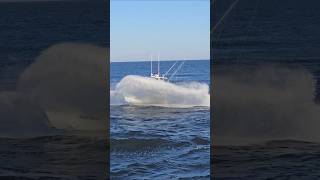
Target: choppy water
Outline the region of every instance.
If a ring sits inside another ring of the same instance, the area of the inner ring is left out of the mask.
[[[0,162],[1,160],[0,175],[1,179],[51,179],[103,179],[106,177],[105,173],[106,160],[101,157],[105,157],[105,138],[82,136],[72,134],[70,135],[45,136],[25,139],[19,139],[1,138],[0,149]]]
[[[210,170],[210,140],[209,136],[210,114],[209,107],[173,108],[154,106],[112,105],[110,111],[110,119],[111,143],[110,148],[111,154],[110,158],[112,179],[138,179],[142,177],[148,179],[209,179]],[[124,77],[129,74],[148,76],[150,73],[150,62],[116,62],[111,64],[111,90]],[[196,81],[209,84],[209,61],[196,61],[187,61],[175,80],[175,84],[182,81],[187,82]],[[175,61],[161,62],[161,69],[168,69]]]
[[[320,175],[319,162],[319,155],[320,143],[315,143],[302,141],[288,140],[279,140],[277,141],[268,141],[268,142],[255,145],[237,146],[217,146],[215,151],[216,153],[213,160],[213,174],[216,179],[319,179]]]
[[[15,89],[15,83],[21,72],[28,66],[35,61],[36,57],[44,50],[52,45],[64,42],[85,43],[93,44],[103,46],[109,45],[109,28],[106,26],[109,20],[107,17],[107,2],[99,1],[88,1],[74,2],[66,1],[44,2],[21,2],[17,3],[7,2],[1,2],[0,21],[1,25],[0,36],[1,41],[0,44],[0,90]]]
[[[61,56],[56,60],[51,59],[55,65],[62,65],[61,73],[68,73],[71,69],[65,66],[68,60],[74,58],[72,70],[82,69],[74,66],[79,63],[77,54],[70,55],[70,51],[80,52],[78,43],[85,43],[100,46],[109,46],[108,32],[107,3],[103,1],[76,1],[32,2],[0,2],[0,81],[0,127],[1,131],[0,144],[0,179],[101,179],[105,179],[107,162],[106,147],[106,131],[97,137],[95,133],[63,129],[53,128],[54,120],[49,116],[46,108],[41,108],[20,92],[17,87],[22,73],[34,63],[39,55],[50,46],[63,42],[70,42],[75,43],[67,48],[60,49]],[[33,84],[48,82],[50,85],[50,78],[55,78],[59,73],[49,74],[53,66],[44,65],[40,68],[44,70],[43,79]],[[61,95],[70,90],[69,86],[60,81],[56,81],[55,88],[62,90]],[[62,122],[70,121],[70,116],[63,117],[63,109],[57,119],[63,118]],[[45,61],[51,58],[55,50],[50,55],[37,61]],[[81,100],[85,96],[73,93],[75,98]],[[89,57],[97,57],[94,51],[90,54],[86,52]],[[93,74],[91,81],[96,81]],[[93,85],[86,85],[89,90]],[[97,59],[89,59],[93,62]],[[77,78],[71,81],[76,82]]]

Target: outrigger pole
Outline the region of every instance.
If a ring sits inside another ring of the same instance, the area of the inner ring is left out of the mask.
[[[170,74],[172,75],[168,78],[168,80],[172,80],[170,79],[180,70],[182,66],[185,62],[185,60],[183,60],[177,68],[173,73],[174,74]]]
[[[179,62],[177,60],[169,69],[164,75],[165,76],[169,73],[174,66]]]

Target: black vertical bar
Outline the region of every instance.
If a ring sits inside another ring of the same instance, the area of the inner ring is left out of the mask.
[[[210,179],[213,179],[214,168],[213,167],[213,155],[214,151],[213,132],[213,120],[214,122],[213,113],[213,96],[214,90],[213,92],[214,86],[214,67],[213,48],[213,34],[212,30],[214,26],[215,18],[214,14],[215,12],[215,0],[210,0],[210,142],[211,146],[210,151]]]
[[[106,118],[106,123],[107,129],[106,136],[106,150],[107,158],[106,156],[107,161],[106,166],[106,179],[110,179],[110,95],[105,96],[107,97]],[[106,80],[107,86],[106,84],[107,90],[108,93],[110,90],[110,2],[111,4],[110,0],[107,0],[106,5],[106,14],[105,16],[108,21],[108,23],[106,23],[106,28],[108,32],[106,32],[107,37],[108,41],[108,50],[109,52],[107,54],[106,71]]]

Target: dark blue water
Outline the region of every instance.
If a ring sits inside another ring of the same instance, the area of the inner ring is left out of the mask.
[[[109,46],[109,28],[107,24],[109,20],[107,17],[107,7],[105,2],[101,1],[82,1],[80,2],[61,1],[57,2],[32,2],[10,3],[0,3],[0,22],[1,26],[0,33],[0,89],[10,89],[15,88],[15,82],[21,72],[29,65],[34,62],[36,57],[44,50],[52,45],[64,42],[87,43],[103,46]]]
[[[208,107],[176,108],[160,107],[156,106],[112,105],[110,110],[111,136],[111,143],[110,147],[111,153],[111,179],[139,179],[143,178],[150,179],[209,179],[210,136],[209,138],[210,111]],[[194,81],[209,84],[209,61],[193,60],[195,61],[186,61],[176,77],[172,79],[172,83],[188,83]],[[150,62],[112,62],[110,76],[111,89],[114,89],[116,85],[121,79],[127,75],[133,75],[150,76]],[[165,61],[160,64],[163,73],[170,68],[174,61]]]
[[[175,82],[190,82],[195,81],[208,84],[210,83],[210,79],[209,72],[210,72],[209,65],[209,60],[192,60],[190,61],[185,61],[182,67],[171,80]],[[110,72],[110,79],[111,89],[114,89],[116,83],[120,81],[124,76],[129,75],[133,75],[150,76],[150,62],[145,62],[135,62],[128,64],[128,62],[112,62]],[[176,61],[161,61],[160,66],[160,71],[164,74]],[[153,62],[153,73],[157,73],[157,62]],[[169,77],[171,73],[168,73]],[[182,60],[179,61],[182,62]]]
[[[213,176],[217,179],[319,179],[319,134],[317,130],[319,115],[319,106],[317,102],[319,98],[320,47],[320,6],[319,1],[313,0],[308,1],[292,0],[250,0],[240,1],[221,25],[212,35],[213,42],[212,46],[213,66],[215,71],[217,95],[213,97],[216,103],[214,107],[215,115],[213,119],[214,129],[212,139],[217,143],[212,155]],[[212,24],[218,21],[234,0],[216,1]],[[222,139],[221,136],[227,136],[227,139]],[[222,89],[226,96],[222,96]]]
[[[106,175],[106,136],[97,136],[87,135],[81,132],[68,132],[61,130],[51,135],[45,131],[54,128],[51,121],[47,118],[47,114],[40,109],[35,109],[31,102],[24,104],[25,100],[16,93],[18,81],[22,73],[34,63],[39,55],[48,48],[59,43],[66,42],[78,43],[82,43],[105,47],[109,45],[109,35],[107,3],[102,1],[58,1],[56,2],[30,2],[8,3],[0,2],[0,97],[0,119],[1,123],[0,152],[0,179],[104,179]],[[66,57],[60,56],[61,58],[57,60],[57,64],[63,64]],[[30,132],[41,134],[32,137],[28,136]],[[64,49],[65,53],[76,50],[72,49]],[[43,66],[44,73],[51,67]],[[39,133],[39,127],[48,126]],[[45,74],[44,77],[49,78],[50,75]]]

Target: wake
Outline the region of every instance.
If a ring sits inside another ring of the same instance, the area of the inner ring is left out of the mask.
[[[168,82],[153,79],[148,77],[144,77],[135,75],[126,76],[117,84],[115,89],[110,91],[111,105],[128,105],[151,106],[161,106],[166,107],[185,108],[198,106],[209,107],[210,105],[210,101],[209,88],[207,84],[203,83],[194,82],[182,84],[175,84]]]
[[[213,99],[213,125],[212,130],[215,143],[221,145],[229,144],[227,145],[250,144],[273,140],[291,139],[305,141],[320,142],[320,136],[319,130],[320,122],[320,106],[314,101],[316,88],[315,79],[312,73],[302,67],[287,67],[263,64],[258,66],[253,67],[245,65],[241,66],[230,66],[216,69],[214,96]]]
[[[70,132],[79,131],[91,131],[98,132],[102,131],[106,132],[106,117],[105,112],[107,108],[107,99],[108,93],[106,93],[107,86],[105,82],[106,70],[105,66],[108,55],[108,49],[88,44],[70,43],[63,43],[54,45],[43,51],[29,67],[21,74],[17,83],[17,89],[10,91],[0,91],[0,137],[22,138],[58,134],[66,131]]]

